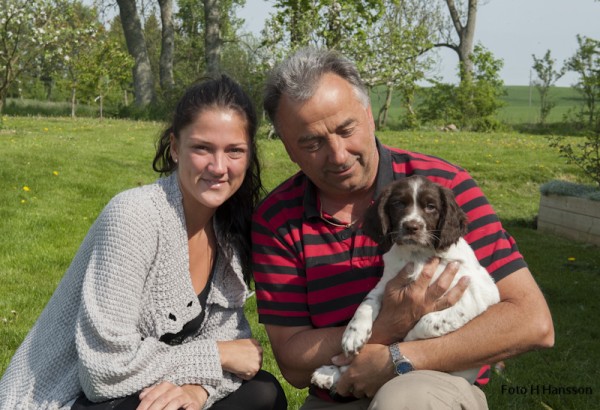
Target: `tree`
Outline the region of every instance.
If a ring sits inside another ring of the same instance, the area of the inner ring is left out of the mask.
[[[444,40],[434,45],[437,47],[445,47],[449,48],[457,53],[459,59],[460,75],[461,82],[470,80],[474,69],[473,62],[471,58],[474,48],[474,39],[477,15],[478,0],[468,0],[466,11],[461,9],[462,2],[458,2],[458,8],[454,0],[445,0],[449,13],[450,21],[458,40],[453,40],[452,33],[448,30],[443,34]]]
[[[505,92],[503,82],[499,75],[502,65],[502,60],[494,58],[493,54],[482,46],[478,44],[474,49],[472,56],[473,70],[470,80],[461,82],[458,86],[440,83],[435,83],[427,92],[421,107],[421,115],[428,121],[442,121],[446,124],[451,122],[465,128],[477,131],[487,131],[497,128],[499,124],[495,117],[496,112],[504,103],[499,99]]]
[[[428,11],[427,1],[419,0],[398,0],[385,5],[385,11],[382,16],[369,31],[372,35],[364,43],[355,45],[347,51],[356,62],[364,81],[369,87],[382,86],[386,87],[386,98],[377,115],[377,127],[380,129],[386,126],[388,113],[391,105],[394,90],[400,91],[406,114],[403,125],[408,128],[415,127],[417,120],[416,113],[413,107],[418,81],[424,77],[425,73],[431,62],[424,54],[431,46],[430,38],[432,33],[431,16]]]
[[[40,64],[43,58],[49,58],[61,41],[59,28],[63,21],[63,15],[60,11],[61,4],[46,0],[0,0],[0,115],[3,110],[9,88],[24,72],[31,70]]]
[[[489,130],[497,127],[497,120],[494,118],[498,110],[504,104],[499,98],[505,94],[504,84],[499,74],[503,65],[503,61],[494,57],[493,53],[480,44],[474,46],[474,49],[470,59],[473,65],[470,81],[460,82],[458,95],[459,99],[458,106],[461,111],[462,123],[471,128],[477,130]]]
[[[132,68],[134,63],[131,57],[121,49],[120,45],[115,40],[110,38],[106,32],[100,32],[97,37],[97,41],[96,46],[91,47],[82,57],[78,62],[80,72],[81,72],[79,81],[83,91],[88,98],[99,103],[99,110],[100,118],[103,118],[104,101],[106,96],[115,86],[119,86],[126,80],[130,78]]]
[[[56,45],[54,50],[44,62],[46,67],[42,70],[48,78],[54,77],[58,79],[57,83],[67,87],[70,93],[71,111],[71,117],[75,117],[76,113],[77,92],[80,88],[79,80],[81,73],[89,69],[86,65],[81,63],[86,53],[89,53],[90,49],[98,45],[98,33],[105,30],[99,22],[96,10],[77,1],[68,4],[63,11],[63,25],[59,28],[62,41],[60,45]]]
[[[163,92],[169,92],[173,89],[175,82],[173,72],[173,66],[175,42],[175,34],[173,16],[173,0],[158,0],[160,8],[161,22],[161,48],[159,70],[160,85]]]
[[[195,0],[179,0],[176,17],[179,22],[179,26],[176,32],[177,49],[175,51],[175,59],[178,64],[176,75],[177,82],[187,82],[196,78],[204,73],[211,75],[224,71],[223,60],[224,49],[231,43],[237,43],[239,40],[237,32],[241,26],[242,20],[236,18],[236,8],[244,4],[244,0],[211,0],[209,4]],[[204,7],[209,5],[209,11]]]
[[[140,19],[138,14],[135,0],[117,0],[120,12],[121,21],[129,54],[134,58],[133,75],[135,102],[137,106],[144,107],[151,103],[155,98],[153,75]]]
[[[219,0],[203,0],[204,4],[205,30],[204,28],[205,59],[206,71],[210,76],[215,77],[221,70],[221,62],[222,44],[220,22],[221,24],[221,13]]]
[[[550,50],[547,50],[543,58],[538,58],[534,55],[532,55],[534,63],[533,68],[536,72],[538,79],[533,82],[540,95],[540,124],[544,125],[547,118],[550,112],[555,105],[555,102],[550,99],[549,93],[551,88],[564,74],[564,70],[556,70],[555,67],[556,60],[552,59]]]
[[[332,0],[279,0],[274,5],[276,11],[267,22],[263,34],[265,45],[270,47],[278,46],[277,60],[285,54],[298,48],[310,45],[346,51],[351,44],[366,40],[370,28],[379,18],[384,9],[384,0],[348,0],[344,1]]]
[[[583,36],[577,35],[578,49],[575,54],[566,63],[567,69],[578,74],[579,78],[574,87],[580,92],[584,99],[584,108],[581,116],[587,117],[586,124],[588,128],[596,129],[600,133],[600,110],[598,104],[600,97],[600,41]]]

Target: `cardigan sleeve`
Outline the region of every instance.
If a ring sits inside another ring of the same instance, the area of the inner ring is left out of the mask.
[[[142,305],[144,285],[157,253],[159,221],[156,208],[150,204],[124,196],[117,196],[110,202],[94,224],[90,255],[85,270],[82,292],[82,299],[76,323],[76,342],[79,361],[79,378],[83,391],[90,400],[97,401],[133,394],[154,383],[175,378],[199,384],[218,387],[223,376],[216,340],[199,339],[177,346],[170,346],[153,337],[142,338],[138,328],[138,322]]]

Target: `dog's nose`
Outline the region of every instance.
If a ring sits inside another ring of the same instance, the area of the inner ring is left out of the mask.
[[[406,221],[402,224],[402,228],[409,234],[413,234],[417,232],[423,228],[422,224],[417,221],[412,220],[410,221]]]

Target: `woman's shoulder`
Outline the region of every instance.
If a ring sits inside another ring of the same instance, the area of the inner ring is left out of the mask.
[[[128,189],[117,194],[110,200],[108,206],[120,207],[138,209],[144,209],[155,208],[167,205],[168,202],[175,200],[174,196],[178,193],[176,178],[173,176],[168,176],[157,180],[151,183]]]
[[[162,219],[157,217],[170,211],[177,213],[177,203],[181,203],[181,195],[178,190],[176,178],[173,175],[168,177],[161,178],[154,182],[149,184],[140,186],[123,191],[115,195],[108,203],[103,210],[101,216],[103,218],[122,220],[125,219],[134,220],[138,222],[145,220],[155,220]]]

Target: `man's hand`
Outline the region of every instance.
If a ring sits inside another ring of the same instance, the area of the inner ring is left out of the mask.
[[[202,386],[196,385],[188,385],[178,386],[168,382],[163,382],[147,388],[141,392],[139,397],[141,402],[136,410],[177,410],[181,409],[190,410],[201,410],[208,398],[208,394]]]
[[[373,327],[373,334],[369,343],[381,343],[387,345],[403,339],[409,331],[418,321],[422,317],[430,312],[443,310],[454,305],[460,298],[468,286],[469,277],[462,277],[455,286],[449,289],[452,282],[459,268],[459,264],[455,262],[448,264],[437,280],[431,284],[432,277],[439,265],[439,258],[434,258],[426,263],[418,279],[410,283],[407,278],[413,267],[410,263],[402,269],[397,276],[388,282],[383,299],[382,307]]]
[[[377,344],[366,344],[357,356],[348,358],[341,354],[332,358],[332,363],[336,365],[350,365],[347,369],[341,376],[336,386],[336,393],[345,396],[354,396],[358,398],[367,397],[372,398],[377,392],[381,386],[395,376],[391,356],[389,352],[388,346]]]

